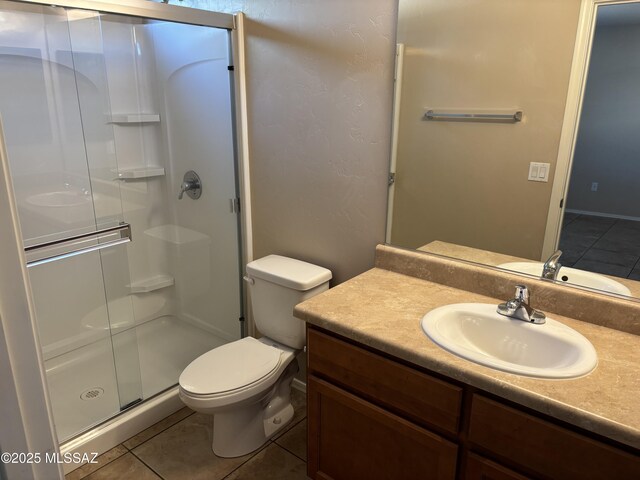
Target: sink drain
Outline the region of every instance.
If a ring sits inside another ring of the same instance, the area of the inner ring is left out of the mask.
[[[101,397],[104,393],[104,389],[99,387],[94,387],[83,392],[79,397],[83,400],[92,400]]]

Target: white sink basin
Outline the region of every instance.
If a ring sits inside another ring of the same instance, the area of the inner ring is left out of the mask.
[[[580,286],[591,288],[622,295],[631,296],[631,292],[627,287],[616,281],[603,275],[578,269],[567,267],[561,267],[557,276],[557,280]],[[543,264],[538,262],[512,262],[503,264],[496,266],[499,268],[537,276],[542,276]]]
[[[423,317],[421,324],[425,334],[439,346],[458,356],[495,369],[527,376],[546,378],[572,378],[587,374],[597,366],[597,354],[591,343],[581,334],[565,325],[547,317],[546,323],[541,325],[533,324],[503,316],[496,312],[497,305],[487,304],[466,303],[448,305],[432,310]]]

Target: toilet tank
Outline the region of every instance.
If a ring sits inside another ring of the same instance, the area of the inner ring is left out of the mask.
[[[247,272],[253,317],[258,330],[264,335],[291,348],[300,349],[305,346],[305,322],[293,317],[293,310],[295,305],[318,294],[328,290],[332,274],[330,270],[302,261],[277,255],[270,255],[247,264]]]

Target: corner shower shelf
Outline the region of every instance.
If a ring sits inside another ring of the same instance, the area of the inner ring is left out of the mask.
[[[160,115],[151,113],[133,113],[129,114],[112,114],[107,122],[110,123],[124,125],[138,124],[149,123],[160,123]]]
[[[155,166],[141,166],[139,167],[135,167],[119,169],[117,172],[117,178],[123,180],[156,177],[165,175],[165,170],[163,167]]]
[[[174,279],[171,275],[161,274],[133,282],[129,286],[131,293],[147,293],[151,292],[174,285]]]

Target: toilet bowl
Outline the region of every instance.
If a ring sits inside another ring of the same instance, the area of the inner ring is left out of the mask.
[[[256,450],[292,419],[294,411],[290,401],[291,382],[299,369],[295,356],[297,351],[264,337],[258,340],[252,337],[247,337],[210,351],[195,360],[182,373],[179,380],[179,395],[184,404],[196,411],[214,416],[213,452],[220,457],[237,457]]]
[[[304,345],[305,339],[304,323],[292,316],[293,307],[298,303],[328,289],[331,272],[321,267],[285,257],[271,255],[247,264],[248,279],[254,318],[258,329],[268,335],[259,339],[247,337],[216,348],[195,359],[182,373],[179,379],[179,395],[184,404],[198,412],[213,415],[213,452],[220,457],[238,457],[256,450],[290,422],[294,413],[290,398],[292,380],[299,369],[296,356]]]

